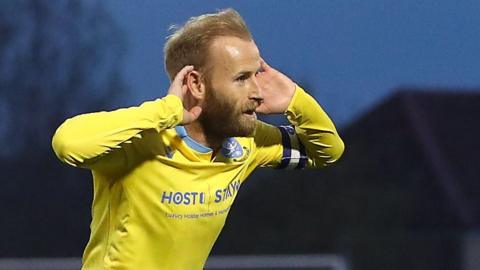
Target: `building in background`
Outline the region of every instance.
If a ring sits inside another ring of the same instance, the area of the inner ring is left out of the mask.
[[[460,269],[469,270],[478,268],[480,213],[480,169],[477,156],[480,149],[480,94],[472,92],[426,91],[401,90],[363,115],[340,132],[346,144],[346,151],[340,162],[334,166],[321,170],[287,171],[257,170],[242,187],[225,227],[212,253],[218,255],[279,254],[340,254],[347,258],[353,269],[406,269],[417,270]],[[52,154],[41,159],[3,161],[0,166],[7,180],[3,182],[0,197],[6,209],[0,227],[4,234],[0,243],[1,257],[80,257],[88,237],[91,194],[91,175],[85,170],[68,168],[56,160]],[[29,170],[18,171],[18,161]]]
[[[395,94],[371,109],[340,132],[347,146],[344,155],[337,164],[324,170],[283,173],[260,171],[243,186],[231,214],[230,219],[215,248],[215,253],[319,253],[332,252],[346,255],[354,269],[422,269],[478,269],[479,239],[475,232],[480,226],[480,164],[477,156],[480,149],[480,94],[476,92],[448,91],[444,89],[400,89]]]

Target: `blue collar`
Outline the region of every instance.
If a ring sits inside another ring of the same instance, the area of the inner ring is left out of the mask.
[[[195,141],[195,140],[188,136],[187,132],[184,126],[181,126],[179,125],[175,127],[175,129],[178,135],[189,147],[198,152],[203,153],[208,153],[212,151],[212,149],[201,144]]]

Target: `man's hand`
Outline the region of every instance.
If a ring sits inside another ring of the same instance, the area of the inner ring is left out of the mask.
[[[194,66],[186,66],[180,70],[177,74],[172,82],[168,91],[168,94],[175,95],[179,97],[183,103],[184,98],[187,94],[188,88],[185,82],[185,79],[189,72],[194,70]],[[194,106],[188,110],[184,109],[182,125],[186,125],[196,120],[199,116],[201,114],[202,108],[198,106]]]
[[[256,112],[264,114],[283,113],[286,111],[294,94],[296,87],[295,83],[289,78],[280,72],[271,67],[261,58],[261,68],[264,70],[256,75],[257,82],[259,85],[264,101],[256,110]]]

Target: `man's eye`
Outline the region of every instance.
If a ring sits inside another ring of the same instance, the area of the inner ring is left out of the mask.
[[[238,81],[244,81],[248,79],[248,76],[247,75],[243,75],[239,77],[235,80]]]

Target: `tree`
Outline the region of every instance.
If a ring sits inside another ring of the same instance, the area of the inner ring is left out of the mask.
[[[57,160],[51,148],[51,139],[55,130],[67,117],[84,112],[111,109],[125,93],[125,87],[121,77],[120,66],[125,47],[122,33],[98,0],[64,0],[60,1],[40,0],[0,1],[0,170],[0,203],[3,207],[3,216],[0,220],[0,230],[5,232],[0,243],[0,256],[79,256],[88,238],[88,226],[90,213],[91,187],[90,176],[87,171],[71,169]]]
[[[124,94],[124,86],[120,76],[120,62],[125,48],[121,33],[100,3],[100,1],[71,1],[22,0],[18,1],[2,1],[0,12],[0,33],[1,37],[0,52],[0,156],[21,156],[34,146],[37,151],[40,147],[43,152],[50,148],[49,142],[55,128],[65,117],[76,113],[102,109],[115,103],[117,98]]]

